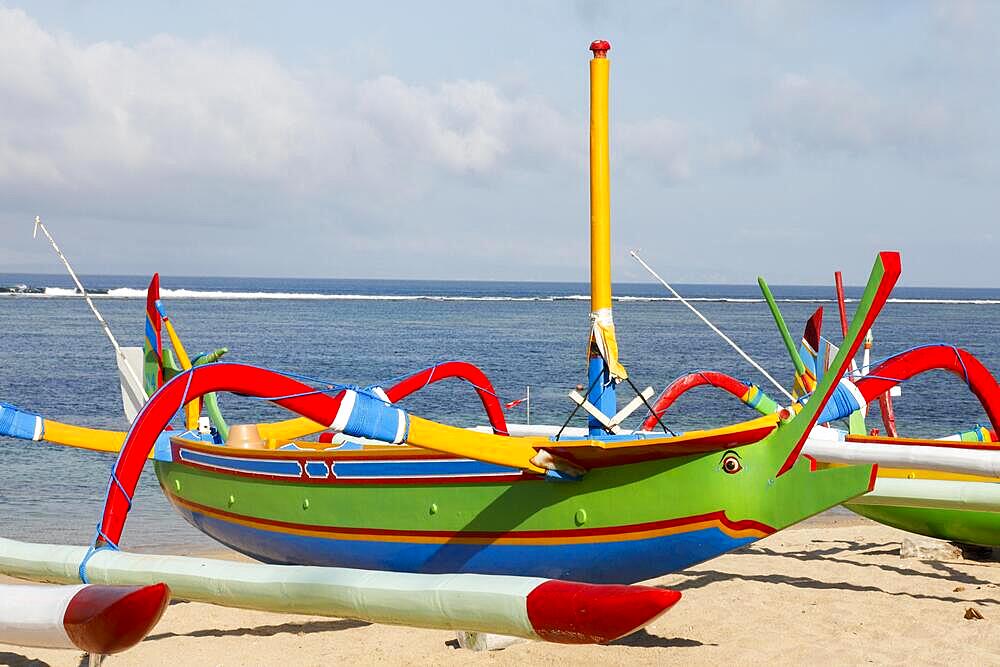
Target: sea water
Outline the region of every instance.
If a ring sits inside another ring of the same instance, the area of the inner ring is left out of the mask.
[[[163,302],[190,355],[228,346],[227,359],[342,383],[381,384],[441,361],[466,360],[482,368],[505,402],[521,398],[531,386],[531,422],[562,424],[575,408],[566,394],[585,379],[589,302],[586,285],[567,283],[200,278],[163,276]],[[126,429],[113,353],[91,312],[65,276],[0,274],[0,399],[55,420],[101,428]],[[90,541],[100,514],[114,456],[52,445],[0,438],[0,536],[80,545]],[[698,369],[721,370],[756,383],[776,400],[780,393],[692,314],[655,284],[616,284],[614,312],[622,360],[639,389],[651,385],[658,391],[677,376]],[[921,344],[945,342],[973,352],[990,370],[1000,369],[1000,290],[917,288],[898,288],[875,325],[874,360]],[[768,310],[754,286],[683,285],[679,291],[781,382],[789,384],[793,369]],[[985,413],[958,377],[936,371],[906,383],[895,407],[901,435],[935,437],[986,423]],[[178,517],[161,494],[150,465],[146,465],[122,544],[137,549],[185,549],[211,547],[214,543]],[[122,345],[142,345],[146,277],[86,276],[84,282]],[[402,403],[411,413],[460,426],[483,424],[486,418],[474,390],[459,380],[431,385]],[[756,414],[722,391],[704,386],[687,394],[666,414],[665,423],[675,431],[733,423]],[[819,306],[824,308],[824,334],[837,344],[841,338],[833,287],[773,287],[796,341],[806,320]],[[288,413],[262,402],[225,395],[219,400],[230,424],[284,418]],[[507,413],[509,422],[524,422],[523,403]],[[847,288],[852,311],[861,289]],[[631,398],[631,389],[621,387],[619,405]],[[876,410],[868,425],[882,426]],[[579,412],[570,424],[585,424]],[[627,426],[644,418],[640,410]]]

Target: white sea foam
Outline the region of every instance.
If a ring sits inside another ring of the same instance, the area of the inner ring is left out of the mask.
[[[164,299],[257,300],[380,301],[501,302],[533,302],[588,301],[591,296],[582,294],[518,296],[512,295],[441,295],[429,294],[413,295],[337,293],[285,292],[172,289],[161,289],[160,296]],[[0,296],[37,297],[41,298],[52,297],[63,298],[80,296],[74,289],[61,287],[32,288],[24,285],[0,287]],[[1000,305],[999,299],[889,298],[888,303],[909,304],[964,305]],[[144,289],[120,287],[104,290],[95,290],[90,293],[92,297],[100,299],[144,299],[147,293]],[[686,297],[687,301],[709,303],[754,304],[765,302],[761,297],[700,296],[696,297]],[[614,301],[624,303],[644,303],[675,302],[679,300],[672,296],[643,296],[622,295],[614,297]],[[836,300],[820,298],[779,298],[780,303],[833,304]],[[848,298],[847,303],[856,303],[858,299]]]

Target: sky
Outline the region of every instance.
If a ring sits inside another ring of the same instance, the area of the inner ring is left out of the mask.
[[[634,247],[668,280],[691,283],[750,283],[761,273],[775,284],[826,284],[839,268],[849,284],[863,284],[878,250],[900,250],[904,285],[1000,287],[996,258],[1000,249],[1000,3],[953,2],[593,2],[267,3],[263,2],[0,2],[0,272],[59,272],[57,261],[46,243],[31,238],[31,221],[39,214],[81,273],[312,277],[588,281],[588,46],[594,38],[611,41],[612,268],[617,282],[649,279],[627,254]]]

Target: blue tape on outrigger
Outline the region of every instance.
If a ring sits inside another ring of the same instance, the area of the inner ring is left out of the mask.
[[[355,403],[343,432],[349,436],[362,437],[391,443],[398,441],[400,419],[404,420],[402,440],[408,435],[409,417],[405,411],[388,405],[382,400],[367,393],[357,392],[355,398]]]
[[[41,418],[35,414],[6,403],[0,403],[0,435],[24,439],[33,440],[38,429]]]
[[[823,424],[838,419],[847,417],[852,413],[861,407],[854,395],[843,383],[846,380],[842,380],[835,389],[830,399],[823,409],[816,423]]]
[[[119,547],[106,536],[98,527],[94,541],[88,548],[78,568],[78,575],[82,583],[86,584],[90,584],[89,578],[86,572],[86,567],[90,559],[97,553],[104,550],[119,551]],[[98,539],[103,539],[106,543],[100,547],[96,545]]]

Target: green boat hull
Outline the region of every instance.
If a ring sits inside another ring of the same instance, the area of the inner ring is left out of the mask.
[[[332,453],[273,452],[269,457],[204,445],[174,443],[173,461],[156,461],[155,470],[165,494],[185,519],[202,531],[230,547],[265,562],[336,566],[426,573],[455,572],[528,575],[596,582],[630,583],[676,571],[736,549],[869,490],[872,470],[867,465],[815,471],[803,460],[779,477],[774,476],[786,452],[766,441],[722,452],[667,458],[591,470],[578,481],[558,482],[497,466],[489,470],[502,480],[469,477],[469,470],[485,475],[482,462],[437,456],[361,460],[365,477],[351,477],[350,468],[360,462],[339,459]],[[291,462],[315,471],[324,468],[339,472],[322,478],[276,479],[272,472]],[[726,472],[725,459],[739,460],[739,471]]]
[[[862,516],[904,531],[944,540],[988,547],[1000,547],[1000,513],[981,511],[949,509],[903,507],[887,505],[866,505],[860,502],[847,502],[845,507]]]

